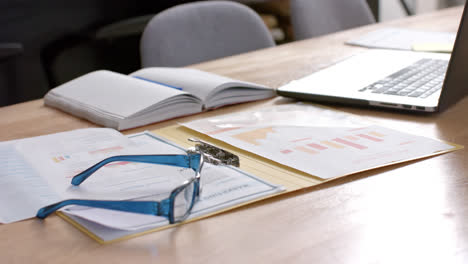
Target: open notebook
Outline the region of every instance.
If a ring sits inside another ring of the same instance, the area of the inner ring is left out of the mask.
[[[275,91],[265,86],[233,79],[196,69],[168,67],[153,67],[141,69],[128,75],[105,70],[94,71],[63,84],[49,91],[44,98],[45,105],[53,107],[103,126],[123,130],[182,116],[194,114],[204,111],[228,105],[269,98],[275,96]]]

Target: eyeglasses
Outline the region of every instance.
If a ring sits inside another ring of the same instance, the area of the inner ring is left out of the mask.
[[[168,198],[160,201],[114,201],[71,199],[52,204],[42,208],[35,214],[38,218],[43,219],[60,208],[70,205],[78,205],[137,213],[147,214],[166,217],[171,225],[185,220],[189,215],[196,201],[198,201],[200,196],[202,187],[201,180],[201,172],[204,162],[216,164],[223,164],[239,166],[239,159],[236,155],[199,140],[195,139],[188,140],[200,143],[187,151],[187,155],[126,155],[109,157],[101,161],[82,172],[72,178],[72,184],[78,186],[99,169],[110,163],[120,161],[145,163],[175,166],[190,169],[195,172],[195,176],[189,179],[179,186],[172,190]]]
[[[202,153],[189,153],[186,155],[137,155],[115,156],[107,158],[94,165],[82,172],[72,178],[72,184],[77,186],[84,182],[91,175],[108,163],[120,161],[146,163],[175,166],[192,169],[195,173],[195,177],[191,178],[172,190],[168,198],[160,201],[110,201],[74,199],[66,200],[41,208],[37,213],[37,217],[43,219],[60,208],[70,205],[78,205],[137,213],[148,214],[166,217],[171,224],[185,220],[190,213],[193,206],[200,194],[200,173],[204,162]]]

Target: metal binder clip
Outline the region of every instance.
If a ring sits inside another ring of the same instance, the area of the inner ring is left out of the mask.
[[[236,167],[240,167],[239,157],[232,153],[217,147],[205,142],[198,139],[192,138],[187,139],[192,142],[196,142],[200,144],[197,144],[188,150],[190,152],[198,152],[202,153],[205,158],[207,162],[217,165],[222,164],[227,165],[231,165]]]

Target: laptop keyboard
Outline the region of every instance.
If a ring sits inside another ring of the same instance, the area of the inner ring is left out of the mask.
[[[428,59],[421,59],[411,65],[368,86],[359,90],[368,92],[393,95],[426,98],[435,92],[441,89],[445,75],[448,63],[446,60]]]

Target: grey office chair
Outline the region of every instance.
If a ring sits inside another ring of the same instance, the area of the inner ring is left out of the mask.
[[[375,19],[366,1],[364,0],[291,0],[290,4],[291,14],[291,22],[293,29],[295,39],[298,40],[314,37],[347,29],[368,24],[375,23]]]
[[[274,46],[275,44],[266,26],[256,12],[242,4],[226,1],[205,1],[179,5],[168,9],[156,15],[148,24],[143,33],[140,44],[142,67],[158,66],[177,67],[237,54],[263,48]]]

